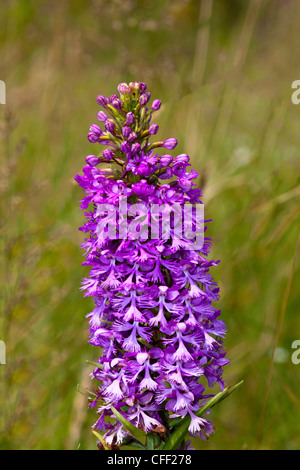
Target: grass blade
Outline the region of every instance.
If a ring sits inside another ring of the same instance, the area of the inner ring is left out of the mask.
[[[179,447],[181,443],[185,438],[187,434],[190,423],[190,417],[186,416],[178,427],[168,438],[161,450],[175,450]],[[213,397],[203,406],[195,413],[199,418],[208,410],[225,399],[244,382],[242,381],[231,387],[227,387],[224,391],[220,392]]]
[[[111,410],[114,414],[115,416],[123,425],[130,433],[135,438],[144,445],[146,444],[146,433],[140,429],[135,426],[130,422],[117,410],[112,406],[111,405]]]
[[[105,439],[97,432],[93,430],[92,431],[93,433],[101,443],[103,446],[105,450],[110,450],[110,449],[106,444]]]

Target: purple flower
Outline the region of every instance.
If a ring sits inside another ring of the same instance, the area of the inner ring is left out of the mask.
[[[172,169],[169,167],[168,167],[160,174],[160,178],[163,179],[169,179],[173,177]]]
[[[203,439],[213,432],[212,423],[205,417],[198,417],[196,413],[209,396],[206,389],[218,384],[223,389],[223,368],[228,362],[223,345],[227,327],[220,318],[220,311],[215,305],[219,298],[219,289],[209,270],[220,262],[209,259],[210,240],[205,237],[202,244],[198,244],[185,233],[192,230],[193,220],[182,213],[186,206],[201,204],[201,191],[193,181],[199,176],[194,170],[187,172],[189,165],[189,155],[181,154],[175,157],[153,153],[159,146],[172,150],[177,146],[177,140],[172,138],[149,145],[149,138],[158,131],[158,126],[145,117],[145,109],[148,115],[160,108],[161,102],[154,99],[151,111],[144,108],[151,97],[144,83],[130,82],[118,85],[119,99],[115,94],[110,99],[121,101],[117,121],[105,97],[99,95],[96,101],[107,109],[98,113],[98,119],[104,122],[106,133],[95,125],[91,125],[88,139],[108,146],[99,157],[87,155],[82,175],[76,175],[75,180],[85,192],[79,207],[85,210],[85,224],[79,229],[86,235],[82,247],[85,251],[85,265],[90,267],[89,275],[82,281],[81,290],[94,301],[94,308],[87,316],[90,331],[89,342],[98,351],[95,367],[91,375],[95,384],[95,396],[89,407],[97,407],[98,419],[93,428],[99,429],[108,445],[122,445],[129,433],[114,417],[111,406],[119,410],[126,419],[148,433],[160,426],[169,434],[173,432],[172,420],[186,416],[190,418],[189,435]],[[95,167],[113,159],[118,169]],[[130,127],[136,120],[140,125],[134,130]]]
[[[176,163],[178,162],[174,163],[173,168],[172,166],[172,171],[174,175],[179,177],[186,173],[186,168],[188,164],[186,163]]]
[[[145,179],[144,179],[137,183],[133,183],[132,186],[132,190],[134,194],[135,194],[142,199],[146,199],[155,192],[155,186],[153,185],[149,185]]]
[[[153,173],[152,172],[150,166],[145,162],[140,162],[136,167],[134,171],[133,169],[133,174],[139,175],[143,177],[146,177]]]

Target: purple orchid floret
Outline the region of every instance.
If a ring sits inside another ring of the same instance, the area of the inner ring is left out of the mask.
[[[95,399],[89,404],[100,415],[93,428],[101,431],[107,445],[121,445],[130,436],[125,427],[116,419],[111,410],[111,405],[134,425],[147,432],[163,428],[165,436],[172,432],[172,420],[190,416],[189,435],[205,440],[213,431],[213,424],[205,418],[195,414],[210,396],[205,389],[217,384],[224,390],[223,367],[230,362],[226,358],[223,342],[226,332],[226,327],[215,304],[219,299],[219,289],[210,272],[210,267],[217,266],[219,261],[208,260],[211,241],[204,236],[200,246],[184,233],[180,239],[175,237],[176,228],[181,228],[182,222],[176,222],[178,213],[185,205],[202,205],[201,192],[194,181],[199,175],[193,169],[188,173],[189,156],[183,153],[175,157],[163,153],[163,148],[173,150],[177,144],[175,137],[149,145],[149,140],[158,130],[158,125],[149,123],[152,113],[160,109],[161,102],[154,99],[151,109],[146,108],[151,95],[143,82],[121,83],[118,87],[119,94],[109,98],[99,95],[96,102],[106,109],[98,112],[98,120],[105,126],[91,125],[88,141],[112,147],[104,150],[101,155],[87,155],[82,175],[76,175],[75,179],[85,193],[79,207],[85,211],[86,223],[79,229],[87,235],[82,246],[85,251],[85,265],[90,267],[89,275],[82,282],[81,290],[94,301],[94,308],[87,316],[90,330],[89,343],[98,348],[97,365],[91,375],[95,385]],[[170,219],[169,230],[163,229],[161,223]],[[158,146],[162,154],[156,153]]]

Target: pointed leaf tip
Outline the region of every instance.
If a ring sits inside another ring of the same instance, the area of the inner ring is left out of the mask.
[[[168,438],[161,450],[175,450],[179,447],[182,442],[186,437],[188,432],[188,428],[190,424],[190,417],[186,416],[181,422],[172,434]],[[213,397],[195,413],[199,418],[208,410],[226,398],[244,382],[240,380],[240,382],[230,387],[230,386],[227,387],[222,391],[217,394]]]
[[[145,445],[146,443],[146,433],[137,427],[135,426],[130,422],[117,410],[112,406],[111,405],[111,410],[115,416],[123,425],[130,433],[130,434],[138,440],[141,444]]]
[[[101,443],[103,446],[105,450],[110,450],[110,449],[107,445],[104,438],[97,432],[93,430],[92,431],[93,433]]]

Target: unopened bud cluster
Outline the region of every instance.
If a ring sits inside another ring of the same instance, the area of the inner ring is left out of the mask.
[[[172,150],[176,147],[177,141],[174,137],[163,141],[149,142],[149,138],[157,134],[159,127],[157,123],[151,123],[153,113],[159,110],[162,102],[156,98],[149,107],[151,95],[144,83],[136,82],[128,84],[122,82],[118,87],[119,97],[116,93],[109,98],[102,95],[97,96],[97,102],[103,109],[97,113],[98,120],[103,127],[95,123],[90,126],[88,137],[89,142],[102,144],[110,148],[104,150],[101,155],[88,155],[85,162],[92,167],[102,163],[115,163],[122,167],[122,172],[118,175],[124,177],[128,170],[135,175],[145,176],[165,174],[166,179],[170,177],[170,171],[161,171],[165,166],[166,159],[153,154],[152,150],[161,147]],[[130,176],[126,175],[126,181],[130,180]],[[171,156],[169,163],[173,160]]]

